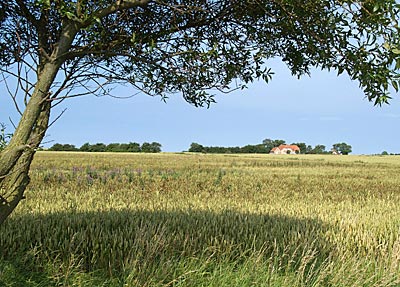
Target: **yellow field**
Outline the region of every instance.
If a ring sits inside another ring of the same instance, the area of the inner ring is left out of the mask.
[[[400,156],[312,156],[170,154],[70,153],[38,152],[31,170],[32,181],[25,199],[5,225],[1,227],[0,243],[3,258],[0,264],[0,285],[21,286],[400,286]]]

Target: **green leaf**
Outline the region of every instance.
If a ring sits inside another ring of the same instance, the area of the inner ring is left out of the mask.
[[[75,18],[75,14],[74,14],[71,12],[64,12],[64,14],[67,18],[71,20]]]
[[[396,91],[397,93],[399,89],[398,82],[393,80],[392,82],[391,80],[391,83],[393,87]]]
[[[341,75],[344,71],[344,68],[342,67],[338,67],[338,71],[337,76]]]
[[[396,59],[396,62],[395,69],[400,69],[400,58]]]
[[[397,55],[400,55],[400,49],[398,48],[394,48],[390,51],[393,51],[391,52]]]

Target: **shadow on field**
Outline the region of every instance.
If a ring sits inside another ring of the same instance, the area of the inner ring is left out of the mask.
[[[179,211],[126,211],[90,212],[79,213],[66,212],[44,215],[15,216],[7,220],[0,228],[0,240],[2,263],[0,267],[0,285],[7,283],[3,277],[8,274],[3,268],[10,268],[21,274],[27,274],[26,280],[41,280],[52,276],[55,267],[59,273],[75,271],[88,272],[99,270],[111,277],[123,273],[128,269],[137,271],[138,276],[143,272],[158,270],[162,267],[173,270],[175,265],[197,258],[239,264],[254,256],[267,260],[272,260],[279,265],[291,264],[294,269],[306,255],[314,254],[319,262],[325,259],[331,249],[324,239],[326,227],[321,222],[311,219],[300,219],[277,215],[261,215],[241,213],[234,211],[227,211],[219,213],[193,210]]]

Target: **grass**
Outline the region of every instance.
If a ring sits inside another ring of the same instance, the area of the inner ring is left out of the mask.
[[[400,156],[310,156],[163,154],[105,154],[39,152],[36,157],[31,170],[32,181],[26,194],[27,198],[0,229],[0,286],[305,286],[386,286],[400,286],[400,209],[398,205],[400,197]]]

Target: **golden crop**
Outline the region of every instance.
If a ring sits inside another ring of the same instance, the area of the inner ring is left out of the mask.
[[[38,152],[31,170],[31,183],[23,201],[11,218],[1,227],[0,242],[1,249],[0,284],[9,284],[11,275],[25,265],[25,279],[34,280],[35,274],[47,272],[45,278],[39,277],[36,282],[48,282],[49,286],[61,285],[70,286],[106,286],[400,286],[400,157],[356,156],[311,156],[164,154],[127,154]]]

